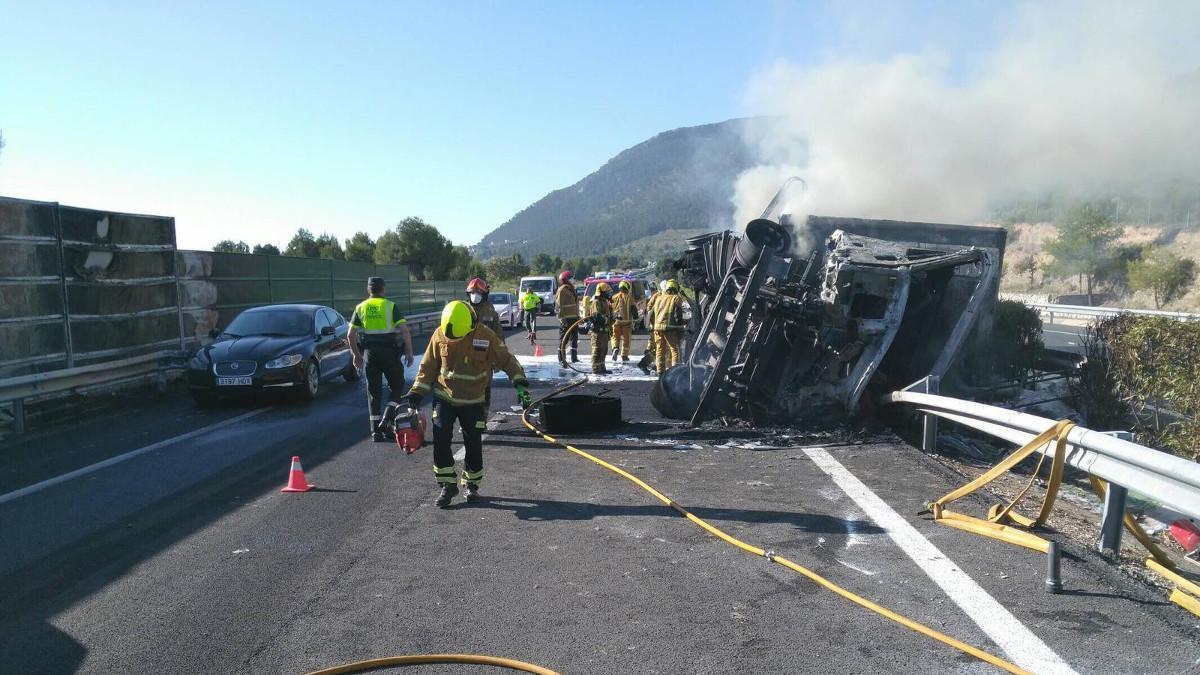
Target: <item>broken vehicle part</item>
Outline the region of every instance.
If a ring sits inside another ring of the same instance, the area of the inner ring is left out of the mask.
[[[688,251],[674,264],[684,282],[696,290],[700,326],[682,363],[662,374],[651,400],[664,415],[697,423],[715,417],[738,417],[755,423],[816,424],[857,416],[871,398],[865,395],[871,387],[901,386],[928,374],[945,375],[961,356],[977,326],[989,329],[1004,245],[1004,232],[998,228],[809,217],[799,239],[822,235],[823,245],[810,251],[793,251],[792,229],[764,218],[750,222],[743,233],[719,232],[690,238]]]

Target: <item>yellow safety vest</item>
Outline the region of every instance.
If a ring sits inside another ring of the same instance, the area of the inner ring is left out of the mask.
[[[401,315],[399,321],[392,321],[395,314],[395,303],[385,298],[377,297],[372,297],[363,301],[356,307],[355,312],[362,324],[361,332],[367,335],[383,335],[397,333],[397,327],[407,322]]]
[[[528,291],[521,296],[521,306],[526,311],[530,311],[536,309],[541,300],[539,296],[530,291]]]

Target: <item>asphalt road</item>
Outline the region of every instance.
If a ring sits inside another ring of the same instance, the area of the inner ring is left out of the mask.
[[[1043,329],[1043,343],[1046,348],[1080,353],[1084,352],[1083,341],[1086,330],[1086,325],[1044,324]]]
[[[983,673],[994,669],[848,603],[794,573],[721,543],[616,475],[528,434],[511,410],[516,396],[498,378],[485,458],[484,502],[437,510],[428,447],[411,456],[366,439],[363,385],[331,385],[317,403],[238,406],[197,414],[178,394],[140,403],[120,415],[78,420],[5,449],[32,460],[4,473],[0,510],[5,546],[0,553],[0,671],[18,673],[296,673],[355,660],[405,653],[466,652],[509,656],[570,673],[880,672]],[[622,396],[626,426],[605,434],[573,438],[574,444],[639,475],[694,512],[750,543],[778,551],[851,590],[985,650],[1049,673],[1195,673],[1200,659],[1200,629],[1195,618],[1167,603],[1163,593],[1131,581],[1088,552],[1068,544],[1062,596],[1043,593],[1043,559],[1035,554],[941,526],[916,515],[925,502],[961,482],[944,468],[892,436],[843,433],[782,437],[768,430],[688,429],[658,416],[647,402],[650,382],[626,366],[602,386]],[[513,333],[508,340],[530,365],[537,393],[565,380],[550,356],[534,360],[529,344]],[[161,445],[132,458],[23,494],[14,491],[154,443]],[[291,455],[299,454],[316,492],[280,495]],[[426,667],[417,672],[458,672],[462,669]]]

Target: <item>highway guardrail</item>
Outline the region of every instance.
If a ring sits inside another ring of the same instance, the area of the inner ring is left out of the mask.
[[[1109,483],[1138,493],[1153,501],[1194,518],[1200,518],[1200,463],[1195,462],[1125,440],[1111,434],[1076,426],[1067,435],[1067,463]],[[1057,423],[1053,420],[1022,412],[950,397],[904,390],[894,392],[884,397],[884,403],[910,405],[925,414],[957,423],[1022,446]],[[1048,445],[1040,449],[1043,454],[1052,453]],[[1105,523],[1111,526],[1120,527],[1119,518],[1117,524]]]
[[[12,404],[12,427],[15,434],[23,434],[25,426],[24,404],[27,399],[42,399],[65,395],[85,387],[95,387],[114,384],[153,374],[168,368],[172,362],[178,363],[181,353],[173,351],[157,351],[133,357],[88,365],[8,378],[0,380],[0,404]],[[431,312],[407,316],[407,322],[415,336],[430,333],[436,328],[441,312]]]
[[[1048,317],[1049,323],[1053,323],[1056,317],[1082,319],[1108,318],[1125,314],[1140,316],[1148,316],[1169,318],[1186,321],[1200,320],[1200,314],[1190,313],[1140,309],[1068,305],[1025,302],[1027,306]]]

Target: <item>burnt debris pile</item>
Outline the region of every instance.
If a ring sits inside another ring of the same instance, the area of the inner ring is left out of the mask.
[[[857,418],[872,407],[877,394],[901,387],[932,373],[952,382],[970,378],[967,354],[990,328],[1006,236],[1001,228],[809,216],[802,224],[806,239],[821,242],[810,251],[793,250],[792,221],[786,215],[778,222],[763,218],[750,222],[742,233],[724,231],[690,238],[688,251],[674,264],[684,282],[697,293],[687,356],[661,376],[651,398],[662,414],[696,424],[712,418],[737,418],[756,424],[781,424],[800,427],[836,424]]]

